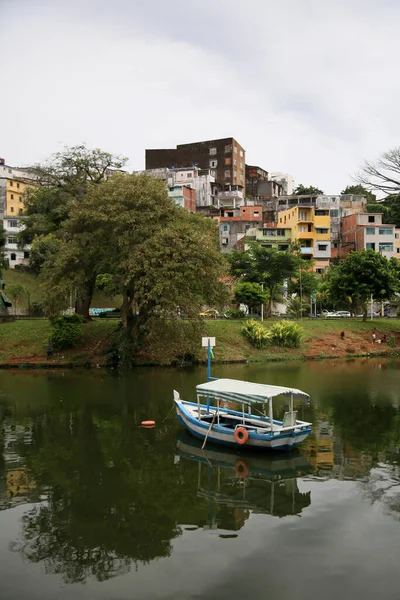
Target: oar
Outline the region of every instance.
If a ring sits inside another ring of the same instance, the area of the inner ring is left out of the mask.
[[[208,430],[202,446],[201,449],[202,450],[203,450],[206,444],[208,437],[209,434],[211,430],[214,423],[215,418],[217,413],[217,411],[215,411],[213,417],[212,422],[211,420],[210,426]]]

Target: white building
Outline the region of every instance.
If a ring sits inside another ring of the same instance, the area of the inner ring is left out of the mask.
[[[294,177],[289,174],[285,173],[277,172],[273,172],[268,174],[271,181],[275,181],[282,186],[282,195],[292,195],[294,192]]]
[[[165,180],[169,188],[173,188],[177,186],[187,186],[196,190],[196,207],[202,207],[213,206],[215,203],[216,192],[217,188],[215,172],[211,169],[202,169],[194,166],[183,168],[167,168],[149,169],[144,172],[154,177]]]

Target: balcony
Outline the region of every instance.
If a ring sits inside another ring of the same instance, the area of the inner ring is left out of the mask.
[[[218,200],[235,199],[243,199],[243,191],[239,190],[229,190],[231,191],[226,191],[218,192],[216,196]]]
[[[303,255],[310,256],[313,254],[313,248],[311,247],[301,247],[300,249],[300,253]]]

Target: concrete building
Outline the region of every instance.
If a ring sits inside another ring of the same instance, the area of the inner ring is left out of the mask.
[[[196,190],[186,185],[176,185],[168,188],[168,193],[169,197],[174,201],[176,205],[186,209],[187,211],[192,213],[196,212]]]
[[[291,242],[300,242],[300,251],[303,258],[315,258],[315,263],[314,270],[317,272],[322,272],[328,267],[331,256],[330,225],[330,214],[328,209],[317,209],[312,207],[296,206],[285,211],[280,212],[278,224],[279,228],[290,228],[291,232]]]
[[[144,172],[154,177],[165,180],[168,187],[171,188],[177,185],[184,185],[194,189],[196,196],[196,207],[210,207],[216,205],[217,185],[215,181],[215,177],[210,169],[200,169],[197,167],[189,167],[187,168],[167,168],[149,169]]]
[[[275,198],[281,195],[283,191],[282,185],[279,182],[269,179],[268,172],[257,166],[246,165],[246,195],[255,199],[256,200]]]
[[[279,172],[271,172],[269,175],[270,180],[277,182],[281,186],[283,195],[292,195],[294,192],[294,179],[291,175]]]
[[[242,206],[238,208],[223,209],[219,219],[220,241],[220,245],[222,253],[230,253],[233,249],[237,247],[237,243],[243,238],[251,227],[258,227],[262,225],[262,207],[255,205],[253,206]]]
[[[395,246],[396,258],[400,260],[400,228],[396,227],[395,230]]]
[[[371,249],[377,251],[387,258],[396,257],[395,240],[395,224],[382,224],[382,213],[360,213],[344,217],[342,221],[342,252],[346,254],[353,250],[358,251],[367,249]]]
[[[246,241],[255,241],[261,244],[262,247],[270,249],[275,249],[279,251],[285,251],[289,249],[292,241],[291,230],[290,228],[280,227],[275,223],[270,224],[265,224],[264,227],[254,228],[249,228],[246,234]]]
[[[210,169],[217,183],[222,186],[228,184],[245,188],[245,149],[233,137],[183,144],[171,149],[145,149],[145,169],[196,167],[202,169]]]

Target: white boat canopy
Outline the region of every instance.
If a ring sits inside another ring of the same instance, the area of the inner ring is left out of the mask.
[[[229,401],[242,402],[247,404],[256,403],[266,403],[271,399],[278,396],[300,396],[309,399],[309,395],[302,391],[294,388],[260,384],[238,380],[230,379],[219,379],[198,385],[196,389],[198,395],[221,399]]]

